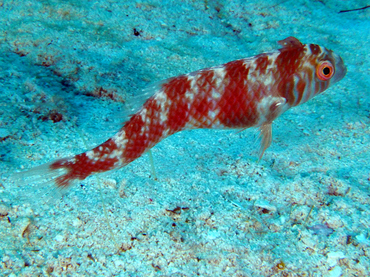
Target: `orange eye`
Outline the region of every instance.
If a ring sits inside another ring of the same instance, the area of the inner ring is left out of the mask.
[[[320,80],[325,81],[329,80],[334,74],[334,67],[331,62],[327,61],[322,61],[317,65],[316,70],[316,74],[317,76]]]

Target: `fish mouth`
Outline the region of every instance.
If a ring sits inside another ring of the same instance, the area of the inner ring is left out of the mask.
[[[346,66],[345,66],[342,58],[338,55],[334,55],[335,63],[335,74],[333,79],[334,83],[335,83],[341,80],[346,75],[347,71],[347,70]]]

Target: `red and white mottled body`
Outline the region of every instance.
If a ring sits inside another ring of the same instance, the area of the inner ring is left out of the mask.
[[[330,50],[313,44],[304,45],[295,38],[290,37],[279,42],[283,47],[271,53],[265,53],[249,58],[229,62],[223,65],[201,70],[169,79],[160,85],[152,96],[144,104],[139,111],[127,121],[117,134],[102,144],[91,150],[68,159],[58,160],[46,166],[58,187],[67,187],[75,180],[82,180],[95,173],[103,172],[124,166],[138,158],[163,139],[179,131],[200,128],[225,129],[229,128],[242,129],[253,127],[260,127],[263,139],[260,151],[260,157],[271,142],[271,124],[274,119],[291,107],[304,103],[344,77],[346,73],[346,69],[341,58]]]

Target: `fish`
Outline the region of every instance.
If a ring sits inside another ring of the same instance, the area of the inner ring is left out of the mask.
[[[162,140],[180,131],[195,129],[237,129],[242,130],[253,127],[259,128],[261,139],[259,154],[260,160],[272,141],[272,122],[286,111],[311,99],[342,79],[346,74],[347,70],[341,57],[332,51],[316,44],[302,44],[297,38],[289,37],[278,42],[282,48],[273,51],[260,54],[252,57],[235,60],[221,65],[170,78],[150,87],[151,95],[138,110],[123,125],[119,131],[105,142],[90,150],[74,156],[61,159],[39,166],[24,173],[21,177],[27,177],[37,175],[50,181],[58,188],[68,188],[73,183],[83,180],[91,175],[124,167],[141,156]]]

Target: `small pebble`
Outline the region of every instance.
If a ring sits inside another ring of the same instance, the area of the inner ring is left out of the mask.
[[[8,130],[3,128],[0,128],[0,138],[4,138],[10,135],[10,134]]]
[[[272,212],[276,212],[277,209],[276,206],[275,206],[264,200],[256,200],[256,203],[255,201],[254,206],[260,209],[264,209]]]
[[[366,238],[364,234],[359,234],[361,235],[357,235],[355,238],[358,243],[365,245],[370,246],[370,240]]]
[[[313,231],[315,235],[326,236],[328,236],[334,232],[335,231],[327,226],[328,225],[322,224],[317,224],[310,227],[307,227],[308,229]]]
[[[77,218],[72,221],[72,225],[75,227],[78,227],[82,225],[82,221],[79,219]]]
[[[328,272],[329,273],[323,276],[327,277],[337,277],[342,276],[342,270],[340,266],[336,266]]]
[[[30,218],[24,217],[22,218],[18,218],[15,222],[15,224],[19,237],[23,237],[27,228],[28,228],[31,223],[31,222]]]
[[[345,256],[343,252],[339,251],[337,252],[329,252],[327,255],[327,261],[330,267],[332,267],[336,265],[337,265],[337,264],[340,258],[341,259],[345,258]]]
[[[58,235],[54,238],[55,240],[56,241],[60,242],[63,241],[64,237],[62,235]]]
[[[7,216],[9,211],[8,207],[2,204],[0,204],[0,217],[2,217]]]

